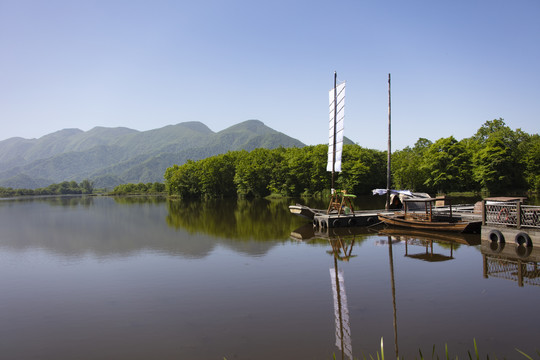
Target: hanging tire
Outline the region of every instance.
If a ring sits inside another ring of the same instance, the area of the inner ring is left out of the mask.
[[[498,230],[493,229],[493,230],[490,231],[488,237],[492,242],[496,242],[503,243],[505,242],[504,235]]]
[[[356,225],[356,220],[353,216],[353,218],[350,218],[348,221],[348,226],[352,227]]]
[[[515,243],[520,246],[528,247],[532,247],[532,241],[529,235],[525,232],[519,232],[515,237]]]
[[[334,219],[332,223],[333,227],[336,228],[340,226],[340,220],[338,219]]]

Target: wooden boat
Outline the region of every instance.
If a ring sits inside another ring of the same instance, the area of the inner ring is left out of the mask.
[[[295,204],[297,205],[291,205],[289,206],[289,210],[291,214],[300,216],[309,219],[309,220],[313,220],[315,215],[325,213],[324,210],[317,209],[313,209],[307,206],[299,204]]]
[[[416,229],[439,231],[446,231],[464,233],[476,233],[480,232],[481,226],[481,221],[474,221],[464,220],[459,216],[455,216],[452,211],[452,207],[449,198],[439,198],[417,199],[404,199],[404,211],[392,214],[378,214],[378,219],[388,225]],[[448,210],[442,211],[434,211],[434,206],[437,201],[446,201]],[[423,204],[425,211],[408,211],[412,202]]]

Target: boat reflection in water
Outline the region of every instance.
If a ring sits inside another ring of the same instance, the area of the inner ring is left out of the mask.
[[[387,236],[387,240],[378,241],[378,245],[383,245],[385,242],[388,247],[393,309],[393,320],[394,338],[395,354],[397,359],[399,356],[397,318],[396,293],[395,287],[394,262],[393,248],[395,244],[405,243],[405,256],[409,258],[432,262],[448,261],[454,259],[454,247],[461,244],[470,245],[476,245],[480,244],[480,237],[477,235],[457,233],[447,233],[419,230],[413,230],[388,228],[383,230],[379,231],[379,235]],[[433,242],[440,243],[445,243],[450,245],[450,255],[434,253]],[[411,254],[409,248],[411,245],[424,247],[425,251]]]
[[[460,244],[472,246],[480,244],[480,238],[477,234],[445,233],[439,232],[418,230],[396,229],[389,228],[380,231],[379,234],[388,236],[393,238],[395,242],[401,242],[405,244],[405,256],[431,262],[445,261],[453,259],[453,253],[455,245]],[[433,253],[433,242],[442,242],[450,245],[450,255]],[[425,252],[415,253],[411,254],[408,248],[412,245],[425,247]]]
[[[340,262],[347,262],[356,257],[353,251],[353,247],[360,244],[378,231],[366,227],[350,228],[338,228],[314,229],[310,223],[291,232],[291,238],[303,241],[327,240],[332,249],[326,252],[333,256],[333,266],[330,271],[334,303],[336,346],[341,354],[341,359],[353,359],[350,323],[344,273],[339,267]],[[454,259],[454,249],[462,245],[475,246],[481,243],[479,235],[455,233],[446,233],[417,230],[387,228],[377,232],[384,237],[376,242],[375,246],[388,246],[388,252],[393,313],[394,349],[396,358],[399,358],[396,293],[394,270],[394,248],[397,244],[405,246],[405,257],[431,262],[447,261]],[[434,252],[434,243],[445,243],[449,249],[449,254],[439,254]],[[421,246],[424,250],[420,252],[414,251],[415,246]]]

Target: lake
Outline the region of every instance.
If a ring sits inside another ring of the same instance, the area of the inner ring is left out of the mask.
[[[442,359],[446,343],[452,357],[468,358],[467,351],[474,351],[474,338],[482,358],[521,358],[515,347],[533,356],[540,347],[540,275],[536,262],[526,264],[525,279],[517,280],[517,271],[504,270],[505,259],[490,259],[489,247],[481,243],[479,235],[447,237],[384,232],[384,228],[337,229],[328,233],[317,233],[304,219],[290,215],[287,207],[293,200],[183,202],[158,198],[65,197],[6,200],[0,202],[0,353],[4,359],[334,359],[362,358],[377,354],[383,337],[386,358],[418,358],[420,349],[430,359],[433,347]],[[375,199],[364,206],[376,209],[384,199]],[[313,199],[309,206],[326,207]]]

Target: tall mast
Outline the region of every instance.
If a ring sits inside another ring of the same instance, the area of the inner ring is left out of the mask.
[[[332,179],[331,188],[334,189],[335,173],[336,150],[336,140],[337,132],[336,128],[337,124],[337,73],[335,70],[334,75],[334,116],[333,137],[333,151],[332,172]]]
[[[391,176],[391,76],[389,72],[388,77],[388,140],[387,163],[387,183],[386,206],[386,210],[388,210],[390,206],[390,198]]]

